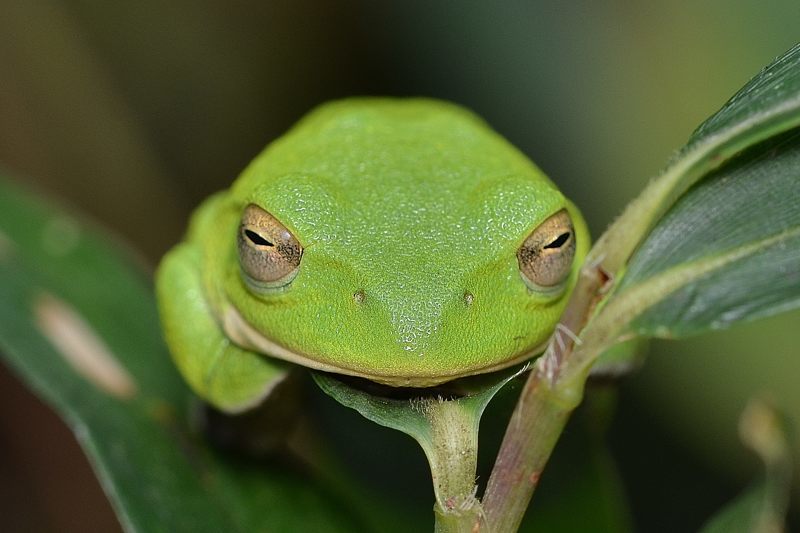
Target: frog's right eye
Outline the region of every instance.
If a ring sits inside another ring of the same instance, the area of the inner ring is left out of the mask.
[[[241,268],[248,282],[256,288],[272,288],[284,286],[291,282],[298,271],[303,252],[303,248],[291,232],[272,215],[254,204],[250,204],[243,211],[238,234],[238,252]]]
[[[543,222],[530,234],[517,251],[517,255],[520,271],[530,288],[547,290],[559,288],[570,275],[576,248],[575,233],[569,213],[564,209],[551,216]]]

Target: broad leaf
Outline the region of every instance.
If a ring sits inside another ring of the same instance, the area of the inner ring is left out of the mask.
[[[609,305],[637,307],[640,300],[650,306],[629,325],[639,335],[680,336],[708,329],[724,328],[737,321],[763,317],[800,306],[800,132],[792,132],[777,142],[769,142],[745,153],[705,179],[684,195],[659,223],[633,257],[619,289]]]
[[[317,480],[295,469],[233,458],[211,450],[187,424],[191,395],[172,365],[161,338],[150,284],[129,256],[70,216],[21,192],[7,182],[0,180],[0,355],[43,398],[66,419],[88,455],[126,531],[150,531],[348,531],[363,529],[363,524],[346,510],[350,507]]]
[[[656,179],[628,206],[624,212],[601,237],[589,255],[588,264],[600,264],[613,275],[620,273],[631,255],[655,223],[687,189],[710,172],[720,167],[739,152],[800,125],[800,44],[777,59],[749,82],[718,111],[698,128],[661,176]]]
[[[616,284],[581,333],[583,344],[571,364],[583,369],[612,345],[639,336],[674,337],[727,326],[735,322],[769,315],[800,307],[800,191],[800,47],[796,46],[750,81],[722,109],[700,126],[666,171],[641,194],[599,240],[590,253],[587,268],[599,265]]]

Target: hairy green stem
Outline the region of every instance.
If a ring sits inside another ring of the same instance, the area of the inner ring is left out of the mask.
[[[480,504],[476,502],[476,507],[465,512],[447,512],[437,505],[434,509],[435,517],[434,533],[475,533],[481,530],[484,524],[480,508]]]
[[[579,332],[587,322],[610,279],[598,265],[587,265],[582,271],[572,297],[546,353],[537,360],[517,403],[508,426],[482,501],[486,526],[483,530],[495,533],[512,533],[518,529],[543,470],[571,413],[581,402],[588,371],[564,365],[575,346],[576,338],[572,332]]]
[[[543,470],[570,415],[580,402],[584,384],[580,380],[574,389],[568,390],[552,389],[538,368],[532,375],[520,400],[519,407],[513,414],[499,455],[492,471],[483,501],[488,531],[495,533],[517,531]]]
[[[430,424],[431,436],[427,444],[423,448],[430,463],[436,498],[435,511],[435,532],[440,533],[468,533],[474,531],[475,524],[482,522],[482,510],[480,502],[475,496],[476,488],[475,484],[478,438],[477,425],[479,417],[474,410],[457,401],[440,401],[426,403],[423,409]]]

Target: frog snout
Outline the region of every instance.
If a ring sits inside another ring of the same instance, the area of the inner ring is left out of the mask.
[[[363,288],[359,288],[353,292],[352,296],[353,300],[356,304],[362,304],[366,301],[367,297],[367,291]],[[468,290],[464,290],[463,294],[461,295],[461,299],[467,308],[471,306],[475,299],[474,293]]]
[[[468,289],[453,291],[439,290],[435,291],[421,287],[414,291],[380,290],[359,287],[352,291],[352,299],[363,326],[373,330],[384,329],[387,340],[404,354],[422,356],[438,352],[437,348],[441,343],[443,336],[452,337],[457,329],[461,334],[468,335],[470,320],[465,320],[476,301],[475,293]]]

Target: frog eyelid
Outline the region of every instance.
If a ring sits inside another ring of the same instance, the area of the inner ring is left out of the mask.
[[[562,289],[571,272],[576,249],[575,233],[572,221],[566,209],[562,209],[544,221],[532,231],[518,249],[516,254],[521,275],[529,288],[538,292],[554,292]]]
[[[237,246],[240,267],[249,287],[258,290],[287,286],[297,274],[302,259],[303,247],[290,231],[270,213],[255,204],[248,204],[243,211],[238,231]]]

